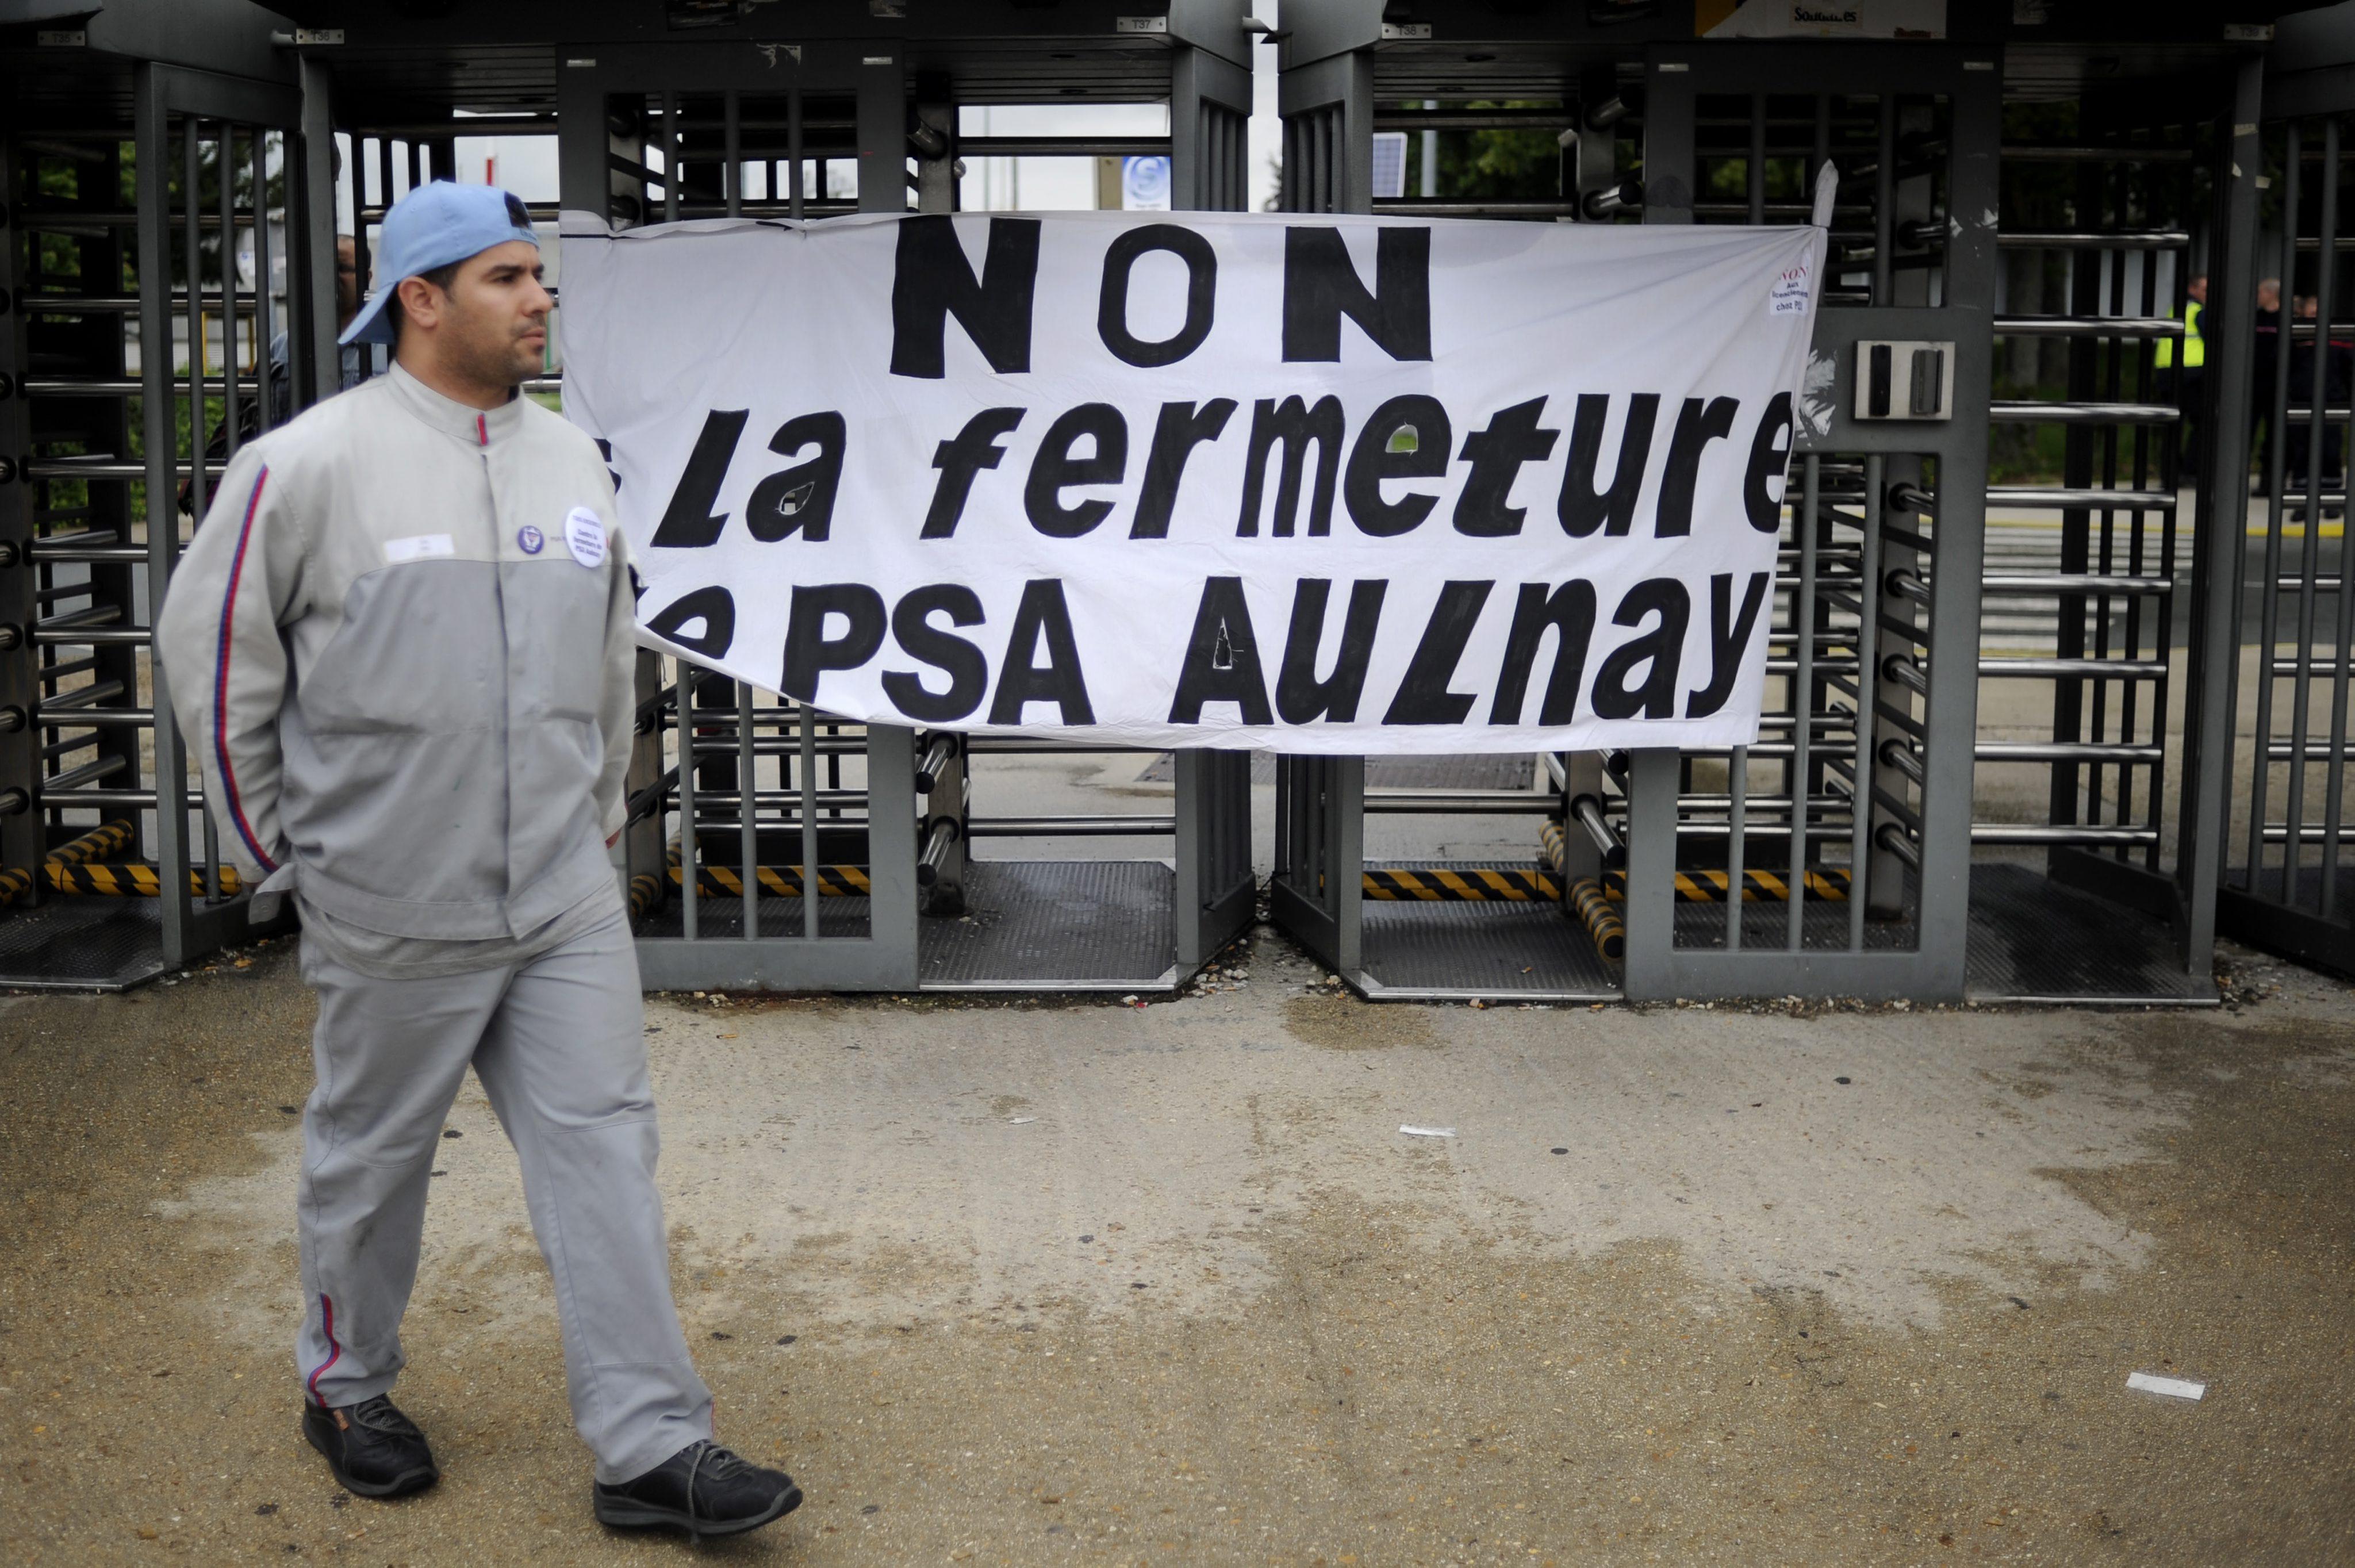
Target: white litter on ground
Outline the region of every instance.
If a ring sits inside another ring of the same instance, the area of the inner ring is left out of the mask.
[[[2137,1371],[2130,1374],[2127,1380],[2128,1389],[2191,1401],[2200,1400],[2204,1396],[2205,1383]]]
[[[1038,1118],[1034,1116],[1011,1117],[1009,1125],[1027,1125],[1035,1122]]]
[[[1456,1136],[1454,1127],[1425,1126],[1412,1125],[1401,1125],[1399,1130],[1401,1134],[1416,1136],[1451,1138]]]

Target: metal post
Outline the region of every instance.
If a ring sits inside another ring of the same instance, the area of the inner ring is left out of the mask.
[[[25,557],[36,534],[36,485],[21,478],[0,485],[0,549],[11,552],[16,568],[0,575],[0,624],[16,629],[15,646],[0,652],[0,869],[31,872],[33,880],[16,901],[20,907],[38,902],[45,893],[38,872],[48,849],[43,813],[37,809],[35,797],[40,786],[42,732],[35,718],[40,689],[37,675],[38,650],[25,631],[38,615],[38,576]],[[13,228],[22,205],[16,186],[18,148],[5,127],[0,125],[0,293],[16,299],[21,251]],[[24,397],[0,400],[0,456],[13,461],[31,450],[29,410]],[[17,309],[0,318],[0,364],[20,377],[29,366],[25,311]]]
[[[1918,893],[1918,953],[1911,964],[1918,998],[1960,998],[1966,992],[1971,873],[1971,821],[1975,775],[1987,454],[1987,393],[1992,383],[1992,313],[1998,261],[1997,224],[2002,117],[2001,75],[1986,58],[1964,60],[1950,101],[1949,210],[1963,220],[1948,226],[1943,315],[1955,344],[1956,419],[1940,453],[1930,624],[1946,656],[1943,672],[1934,666],[1923,712],[1924,744]]]
[[[692,697],[699,667],[682,659],[677,666],[677,709],[678,772],[677,794],[680,822],[680,885],[682,902],[682,935],[690,943],[699,936],[699,840],[697,820],[696,796],[698,763],[695,754],[696,727]]]
[[[257,125],[251,136],[253,207],[255,232],[255,328],[258,430],[266,432],[278,422],[271,404],[275,344],[275,315],[272,302],[272,266],[274,260],[270,237],[270,211],[268,195],[268,131]],[[284,174],[291,190],[293,172],[289,162]]]
[[[799,706],[801,799],[799,803],[803,897],[804,937],[815,943],[820,933],[818,874],[817,785],[815,710],[806,702]],[[880,814],[875,804],[879,798],[870,779],[869,810],[870,868],[877,858],[870,842]],[[739,794],[749,810],[752,788],[749,764]]]
[[[1793,597],[1792,624],[1796,635],[1796,669],[1792,678],[1793,752],[1791,765],[1785,770],[1786,791],[1793,802],[1786,868],[1785,951],[1797,954],[1803,946],[1807,873],[1813,864],[1809,797],[1814,792],[1813,742],[1818,536],[1817,519],[1821,456],[1812,452],[1801,458],[1801,497],[1794,515],[1799,551],[1799,573]]]
[[[736,682],[738,710],[737,740],[739,755],[738,811],[740,833],[742,937],[747,942],[760,939],[757,824],[757,760],[751,687]],[[815,895],[815,870],[804,859],[803,881],[805,901],[813,901]]]
[[[2195,542],[2191,672],[2189,679],[2178,878],[2184,894],[2181,956],[2187,974],[2205,975],[2212,964],[2217,901],[2226,848],[2238,668],[2238,581],[2245,547],[2247,450],[2258,196],[2255,181],[2264,169],[2257,130],[2262,105],[2264,61],[2254,54],[2241,61],[2214,175],[2221,241],[2211,257],[2208,377],[2210,394]],[[2327,202],[2339,181],[2336,121],[2327,139]],[[2319,533],[2319,495],[2309,493],[2308,538]],[[2328,308],[2323,305],[2316,363],[2327,357]],[[2328,291],[2336,252],[2326,252],[2321,288]],[[2340,596],[2342,623],[2350,593],[2342,563]],[[2336,866],[2328,866],[2325,882],[2335,879]],[[2281,351],[2288,349],[2286,319]]]
[[[856,112],[858,148],[858,211],[903,213],[907,208],[904,120],[905,93],[900,56],[896,43],[872,45],[875,52],[861,57]]]
[[[2260,895],[2265,862],[2264,829],[2271,784],[2275,682],[2270,671],[2279,636],[2280,593],[2288,443],[2286,431],[2294,310],[2286,293],[2278,306],[2274,385],[2266,389],[2269,428],[2266,486],[2268,518],[2264,555],[2256,709],[2249,817],[2246,892],[2253,897]],[[2303,150],[2299,126],[2293,123],[2286,126],[2281,200],[2282,228],[2279,275],[2286,289],[2294,288],[2296,281]],[[2289,871],[2285,871],[2281,902],[2295,900]]]
[[[170,250],[169,118],[156,66],[142,63],[133,71],[135,169],[140,217],[137,237],[141,326],[141,372],[148,546],[149,624],[156,624],[176,555],[177,530],[172,510],[176,491],[175,384],[169,306],[172,277]],[[186,885],[188,863],[186,764],[183,741],[175,724],[161,720],[155,725],[155,848],[158,875],[172,896],[159,897],[162,955],[166,966],[177,966],[191,955],[191,933]],[[165,672],[159,663],[152,672],[153,702],[157,715],[168,714],[170,704]]]
[[[290,255],[288,302],[289,361],[293,401],[298,408],[334,393],[341,384],[341,350],[336,340],[337,245],[334,133],[329,69],[323,61],[305,57],[300,63],[300,133],[288,144],[289,238],[301,237]],[[365,266],[363,226],[355,219],[355,245]],[[301,201],[293,199],[296,168],[300,168]],[[358,160],[355,147],[353,176],[357,187]],[[302,268],[299,281],[292,263],[298,258]]]

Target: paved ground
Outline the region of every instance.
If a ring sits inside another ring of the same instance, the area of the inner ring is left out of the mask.
[[[812,1500],[785,1525],[707,1556],[777,1563],[2322,1563],[2355,1560],[2355,1013],[2343,987],[2242,957],[2235,1009],[2175,1014],[1369,1007],[1324,993],[1317,970],[1263,935],[1240,987],[1165,1005],[657,999],[648,1010],[679,1296],[730,1441],[800,1476]],[[604,1537],[587,1514],[587,1464],[567,1428],[552,1313],[506,1147],[472,1086],[451,1118],[400,1396],[433,1435],[448,1477],[435,1492],[395,1506],[345,1499],[296,1435],[291,1199],[310,1009],[285,944],[123,997],[0,1000],[0,1557],[37,1563],[307,1561],[382,1565],[677,1561],[680,1545]],[[2198,1405],[2127,1392],[2137,1369],[2208,1379]]]

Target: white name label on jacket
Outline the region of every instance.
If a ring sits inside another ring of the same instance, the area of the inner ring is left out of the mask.
[[[640,575],[643,641],[856,720],[1149,745],[1361,754],[1750,743],[1758,731],[1795,395],[1805,368],[1825,242],[1820,229],[1406,220],[1337,216],[1101,213],[696,222],[612,233],[581,214],[566,215],[565,411],[605,445]]]
[[[431,558],[446,558],[455,556],[453,536],[445,533],[414,536],[386,540],[382,549],[389,563],[398,564]]]

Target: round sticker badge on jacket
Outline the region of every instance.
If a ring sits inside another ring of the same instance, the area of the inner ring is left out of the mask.
[[[533,525],[525,525],[519,530],[517,537],[517,546],[527,555],[538,556],[545,547],[545,536],[538,527]]]
[[[604,526],[594,512],[585,507],[575,507],[568,513],[565,522],[565,540],[573,559],[584,568],[596,568],[604,561],[607,548]]]

